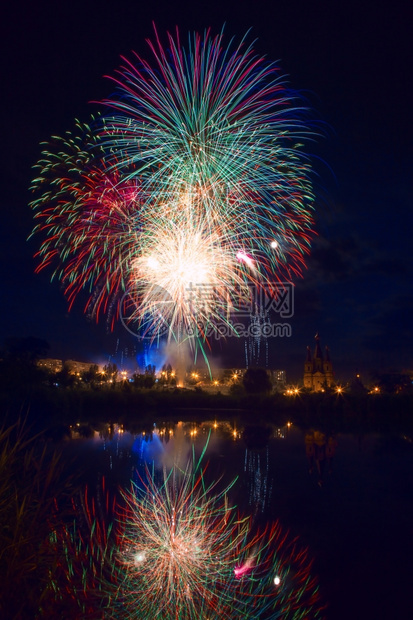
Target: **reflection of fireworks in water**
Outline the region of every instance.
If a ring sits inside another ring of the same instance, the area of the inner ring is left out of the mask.
[[[296,540],[291,540],[282,530],[279,524],[254,532],[249,519],[240,519],[235,508],[228,505],[227,493],[234,483],[221,492],[215,490],[216,484],[208,485],[199,462],[183,471],[175,468],[164,474],[164,482],[159,486],[148,470],[143,486],[132,485],[131,490],[124,493],[123,508],[119,509],[115,536],[104,528],[102,519],[93,516],[108,500],[96,504],[91,500],[84,502],[84,513],[89,530],[89,538],[77,539],[75,530],[65,531],[59,540],[65,572],[54,575],[53,586],[61,606],[67,602],[78,610],[76,617],[132,618],[150,620],[159,617],[166,620],[233,619],[309,619],[322,617],[317,582],[310,574],[311,564],[305,550],[300,549]]]
[[[122,605],[126,601],[132,617],[155,618],[202,618],[214,610],[218,617],[228,618],[225,611],[230,604],[230,592],[226,592],[226,581],[234,566],[234,550],[238,549],[248,529],[247,521],[238,521],[235,517],[235,511],[228,506],[225,492],[214,495],[212,487],[206,487],[202,471],[196,478],[189,468],[183,474],[174,468],[170,472],[163,485],[159,489],[150,473],[143,494],[135,487],[125,495],[127,508],[121,520],[124,525],[120,541],[118,558],[124,577],[119,590],[119,600]],[[137,598],[140,602],[139,611],[135,616],[131,608]]]
[[[264,452],[245,449],[245,453],[244,470],[247,474],[249,487],[248,494],[248,501],[250,506],[254,508],[255,513],[261,512],[264,513],[268,503],[271,498],[272,490],[272,479],[269,478],[269,449],[267,445]]]
[[[248,284],[275,291],[273,283],[285,276],[288,280],[301,273],[311,236],[313,199],[309,164],[299,144],[310,134],[303,119],[305,110],[286,87],[277,68],[256,55],[244,41],[237,47],[224,49],[221,34],[213,39],[207,33],[202,40],[198,35],[190,36],[187,50],[180,45],[179,36],[170,39],[167,53],[158,41],[150,46],[155,58],[154,68],[138,57],[136,65],[125,60],[116,80],[119,92],[106,102],[114,111],[111,117],[90,127],[80,126],[81,138],[68,135],[51,147],[38,164],[39,175],[32,186],[43,194],[32,203],[38,223],[36,229],[46,235],[39,252],[40,269],[53,263],[55,270],[53,276],[62,279],[70,305],[83,287],[91,292],[88,308],[96,317],[111,310],[115,319],[123,293],[128,292],[126,315],[154,338],[166,331],[169,338],[204,340],[205,328],[231,322],[231,312],[249,297]],[[190,301],[187,288],[196,287],[195,297]]]
[[[116,578],[114,557],[116,548],[113,526],[108,524],[113,516],[116,502],[109,499],[109,495],[105,488],[105,478],[102,478],[102,489],[98,489],[96,497],[90,495],[87,488],[81,500],[71,501],[76,517],[73,522],[65,527],[61,527],[53,531],[50,536],[50,549],[56,560],[54,568],[50,575],[49,596],[44,597],[41,607],[41,617],[53,619],[55,618],[98,619],[107,617],[104,610],[109,607],[111,598],[116,592]]]

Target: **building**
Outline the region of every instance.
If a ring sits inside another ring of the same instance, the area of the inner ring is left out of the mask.
[[[320,338],[318,332],[315,337],[316,343],[314,354],[312,357],[310,347],[307,347],[307,355],[304,367],[304,377],[303,379],[304,387],[316,392],[321,391],[327,387],[332,387],[334,383],[334,375],[328,347],[326,347],[324,357],[320,344]]]
[[[72,374],[81,374],[90,370],[91,366],[95,365],[91,362],[81,362],[73,360],[68,360],[65,362],[65,366],[70,370],[68,371]]]
[[[286,386],[286,371],[284,370],[270,370],[267,372],[269,372],[271,379],[272,384],[275,391],[284,391]]]
[[[63,361],[58,359],[46,358],[44,359],[40,359],[37,361],[37,365],[41,368],[45,369],[50,372],[52,373],[56,373],[61,371],[63,367]]]

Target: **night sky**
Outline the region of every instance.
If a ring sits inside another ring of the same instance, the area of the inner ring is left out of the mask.
[[[152,19],[161,33],[178,25],[182,35],[191,30],[219,32],[225,22],[226,37],[239,39],[251,28],[249,40],[257,39],[256,51],[279,63],[293,88],[301,91],[322,123],[324,136],[306,149],[312,154],[317,177],[315,183],[318,234],[303,279],[295,282],[295,313],[291,320],[292,338],[274,338],[270,343],[269,366],[286,369],[288,380],[301,378],[307,344],[313,346],[315,332],[320,331],[322,345],[329,345],[337,379],[346,379],[358,369],[366,379],[375,371],[412,369],[412,316],[413,312],[411,240],[412,236],[413,157],[412,114],[412,20],[408,1],[330,2],[323,0],[213,0],[204,3],[168,0],[101,2],[16,2],[2,9],[1,57],[2,75],[1,190],[0,194],[1,308],[0,338],[32,335],[50,341],[50,356],[95,361],[105,360],[114,351],[118,336],[122,347],[131,347],[136,343],[120,328],[109,334],[104,321],[97,326],[82,314],[86,298],[80,299],[70,314],[58,282],[49,283],[49,273],[35,274],[33,256],[40,239],[26,241],[32,227],[29,186],[41,150],[39,143],[73,128],[75,118],[86,121],[99,107],[90,103],[111,94],[113,87],[103,76],[114,73],[121,54],[130,56],[131,49],[150,59],[145,38],[153,36]],[[223,365],[243,366],[243,345],[230,340],[216,354]]]

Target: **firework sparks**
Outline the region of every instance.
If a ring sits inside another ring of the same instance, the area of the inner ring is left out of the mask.
[[[165,474],[161,485],[156,483],[154,475],[147,470],[144,486],[133,485],[129,492],[123,493],[125,508],[120,512],[116,560],[119,584],[115,607],[118,613],[127,611],[130,618],[151,618],[159,616],[166,619],[237,619],[280,618],[294,620],[321,617],[321,608],[316,579],[311,576],[311,564],[305,550],[299,548],[296,540],[291,540],[278,523],[271,527],[254,531],[250,518],[241,518],[236,507],[230,505],[228,498],[235,481],[219,493],[215,482],[207,486],[204,470],[193,459],[183,471],[175,467]]]
[[[134,62],[125,60],[115,80],[118,91],[104,103],[114,112],[90,126],[78,124],[78,135],[55,140],[38,164],[39,174],[32,187],[42,195],[31,203],[38,223],[34,231],[46,236],[38,253],[40,269],[54,264],[53,276],[62,280],[70,306],[83,288],[91,293],[86,307],[97,319],[102,312],[116,319],[123,305],[129,305],[128,317],[154,338],[166,331],[169,338],[205,339],[206,326],[231,325],[231,317],[249,296],[248,284],[265,288],[270,295],[276,291],[275,282],[301,274],[312,234],[313,197],[309,163],[299,144],[311,136],[304,121],[304,107],[288,90],[278,69],[260,58],[244,40],[236,47],[224,48],[222,34],[213,39],[207,32],[203,38],[196,34],[190,37],[186,48],[170,35],[168,54],[158,40],[149,44],[155,60],[153,66],[138,56]]]
[[[94,122],[91,126],[78,123],[74,134],[69,133],[63,138],[56,138],[37,165],[40,174],[33,182],[33,189],[43,193],[32,204],[37,222],[32,235],[40,231],[46,236],[36,256],[39,260],[38,270],[54,265],[52,279],[57,278],[62,282],[70,308],[81,290],[86,289],[91,292],[86,308],[88,312],[98,318],[100,313],[108,313],[112,299],[118,306],[129,276],[129,267],[132,257],[131,253],[139,248],[139,187],[136,181],[124,181],[119,173],[105,164],[102,147]]]
[[[81,503],[80,524],[53,534],[54,548],[61,553],[58,571],[53,575],[51,587],[55,593],[57,606],[49,606],[51,613],[61,608],[78,610],[76,617],[147,619],[161,617],[166,620],[247,620],[271,619],[298,620],[323,618],[316,578],[311,575],[311,563],[305,550],[276,523],[261,530],[254,529],[251,519],[241,517],[236,507],[230,504],[229,497],[235,481],[220,492],[217,483],[207,484],[206,469],[200,465],[207,446],[197,463],[193,454],[184,471],[176,466],[165,472],[162,481],[157,480],[158,475],[148,469],[138,484],[132,483],[130,489],[122,492],[122,497],[116,509],[105,492],[99,501],[86,496]],[[106,526],[114,512],[118,515],[114,524]]]
[[[209,617],[200,612],[219,609],[223,618],[228,617],[224,609],[230,602],[224,588],[225,579],[233,568],[234,556],[248,529],[247,520],[237,521],[235,510],[229,507],[226,497],[227,488],[223,493],[215,494],[210,487],[205,489],[203,474],[195,479],[189,468],[183,473],[174,468],[159,489],[149,471],[143,494],[135,486],[125,496],[127,509],[121,518],[122,530],[119,545],[118,561],[124,577],[119,590],[119,601],[130,603],[137,598],[140,602],[140,617],[150,618],[160,614],[164,619]]]

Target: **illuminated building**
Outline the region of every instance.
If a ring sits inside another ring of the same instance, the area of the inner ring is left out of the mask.
[[[271,370],[267,371],[269,372],[271,379],[272,384],[275,391],[284,391],[284,390],[286,386],[286,371],[284,370]]]
[[[332,387],[334,383],[334,375],[328,347],[326,347],[324,357],[321,348],[319,334],[317,333],[315,337],[316,343],[314,354],[312,357],[310,347],[307,347],[307,357],[304,366],[304,375],[303,379],[304,387],[312,390],[313,391],[321,391],[327,387]]]
[[[71,360],[67,360],[65,363],[71,374],[77,374],[77,373],[81,374],[85,372],[88,372],[93,364],[92,362],[82,362]]]
[[[40,359],[37,361],[37,365],[41,368],[45,369],[52,373],[56,373],[61,371],[63,367],[63,361],[58,359],[46,358],[44,359]]]

